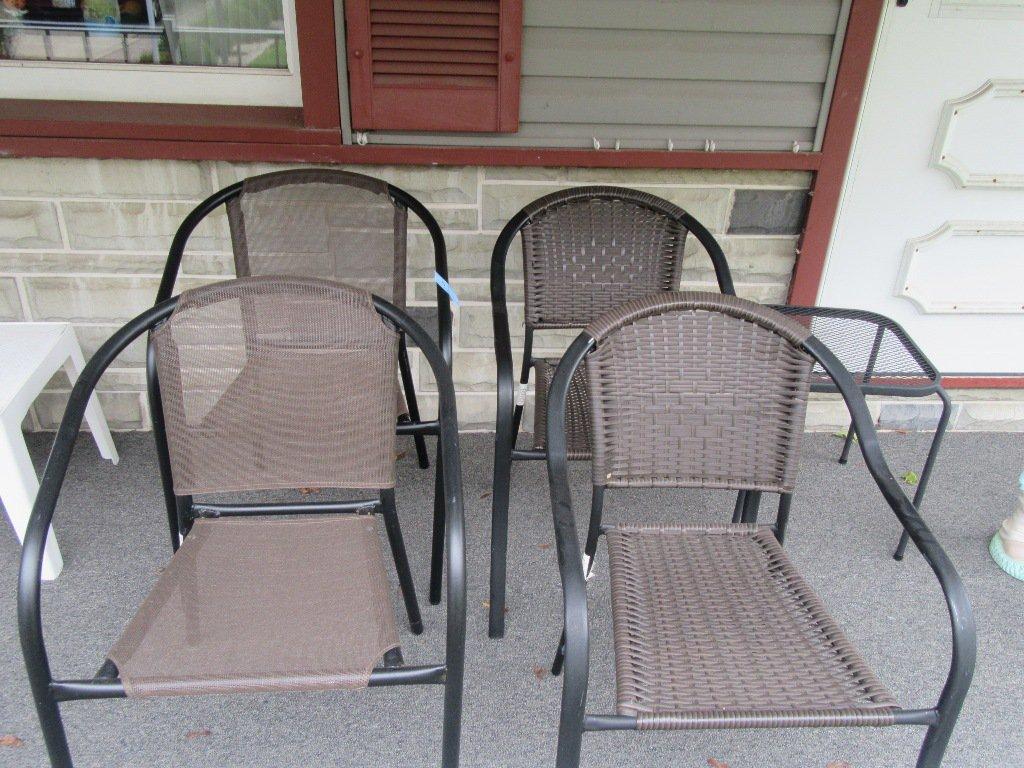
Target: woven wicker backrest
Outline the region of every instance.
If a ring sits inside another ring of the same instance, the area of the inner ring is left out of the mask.
[[[172,316],[153,333],[174,486],[178,494],[308,487],[385,488],[394,486],[397,337],[376,312],[368,292],[334,282],[309,278],[253,277],[212,284],[182,293]]]
[[[562,191],[540,198],[525,209],[529,221],[522,229],[525,282],[525,323],[532,328],[564,328],[581,327],[607,311],[627,301],[658,291],[670,291],[678,289],[687,229],[680,223],[685,211],[653,195],[624,188],[588,186]]]
[[[633,301],[603,316],[585,329],[598,341],[586,362],[591,399],[594,484],[610,486],[652,486],[724,488],[790,492],[794,485],[812,361],[799,345],[810,335],[805,327],[768,308],[733,296],[696,292],[676,292]]]
[[[407,209],[391,200],[386,182],[359,174],[333,169],[299,169],[269,173],[244,180],[240,194],[226,203],[238,277],[266,275],[296,275],[337,280],[360,287],[404,307],[405,296]]]

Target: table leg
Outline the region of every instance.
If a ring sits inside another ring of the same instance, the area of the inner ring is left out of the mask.
[[[102,457],[111,461],[116,465],[119,461],[119,456],[107,423],[95,393],[90,396],[85,415],[85,419],[89,426],[94,440]],[[84,367],[84,357],[76,340],[72,340],[68,352],[68,360],[64,366],[66,372],[73,385]]]
[[[23,541],[39,485],[33,464],[22,435],[20,422],[8,416],[0,422],[0,497],[19,540]],[[48,533],[43,561],[42,576],[44,580],[54,580],[62,570],[63,562],[52,528]]]
[[[945,433],[947,428],[952,409],[952,405],[948,394],[940,387],[936,394],[941,398],[943,406],[941,414],[917,487],[913,500],[914,507],[920,512],[926,488]],[[910,538],[904,529],[901,535],[897,548],[893,556],[896,561],[902,560]]]

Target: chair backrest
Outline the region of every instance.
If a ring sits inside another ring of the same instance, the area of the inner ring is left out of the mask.
[[[242,184],[239,193],[226,202],[237,276],[296,275],[337,280],[365,289],[404,308],[406,287],[407,209],[391,198],[389,185],[380,179],[341,170],[316,168],[279,171],[248,178]]]
[[[394,486],[396,400],[394,395],[398,334],[377,315],[368,291],[321,279],[292,277],[249,277],[214,284],[183,292],[173,314],[152,334],[174,487],[177,495],[299,487],[389,488]]]
[[[787,492],[793,491],[813,360],[800,346],[810,335],[807,328],[767,307],[732,296],[699,292],[672,292],[632,301],[602,316],[584,329],[597,343],[585,360],[591,400],[593,463],[593,482],[603,486],[702,487]]]
[[[675,291],[679,287],[686,236],[693,226],[714,243],[709,233],[682,209],[654,195],[626,188],[589,185],[557,192],[534,201],[521,212],[527,218],[521,230],[524,266],[526,326],[533,328],[579,328],[607,311],[627,301],[659,291]],[[732,293],[731,279],[721,289]],[[720,254],[716,243],[712,247]]]

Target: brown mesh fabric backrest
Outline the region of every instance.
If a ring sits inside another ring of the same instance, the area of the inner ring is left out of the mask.
[[[585,329],[597,340],[596,349],[585,359],[591,398],[594,483],[600,485],[732,488],[785,492],[793,490],[804,420],[812,359],[799,346],[809,335],[806,328],[768,308],[732,296],[697,292],[675,292],[633,301],[601,317]]]
[[[529,218],[521,233],[524,257],[526,325],[535,328],[580,327],[623,302],[659,291],[671,291],[678,288],[687,229],[679,222],[685,211],[655,196],[629,189],[612,187],[579,187],[543,197],[526,207]]]
[[[174,486],[178,494],[307,487],[393,488],[396,406],[394,391],[398,336],[374,310],[369,292],[329,281],[309,278],[252,277],[213,284],[182,293],[172,316],[153,333]]]
[[[226,203],[238,277],[269,275],[294,275],[338,280],[367,290],[403,307],[405,302],[407,210],[390,199],[386,182],[359,174],[332,169],[304,169],[275,172],[244,180],[240,194]]]

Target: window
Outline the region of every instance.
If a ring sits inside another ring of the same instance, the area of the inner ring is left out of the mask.
[[[522,17],[522,0],[345,0],[345,15],[352,127],[357,130],[385,129],[394,130],[512,132],[518,129]]]
[[[294,0],[0,0],[0,90],[8,98],[37,98],[44,93],[48,99],[290,106],[301,105],[295,25]]]

